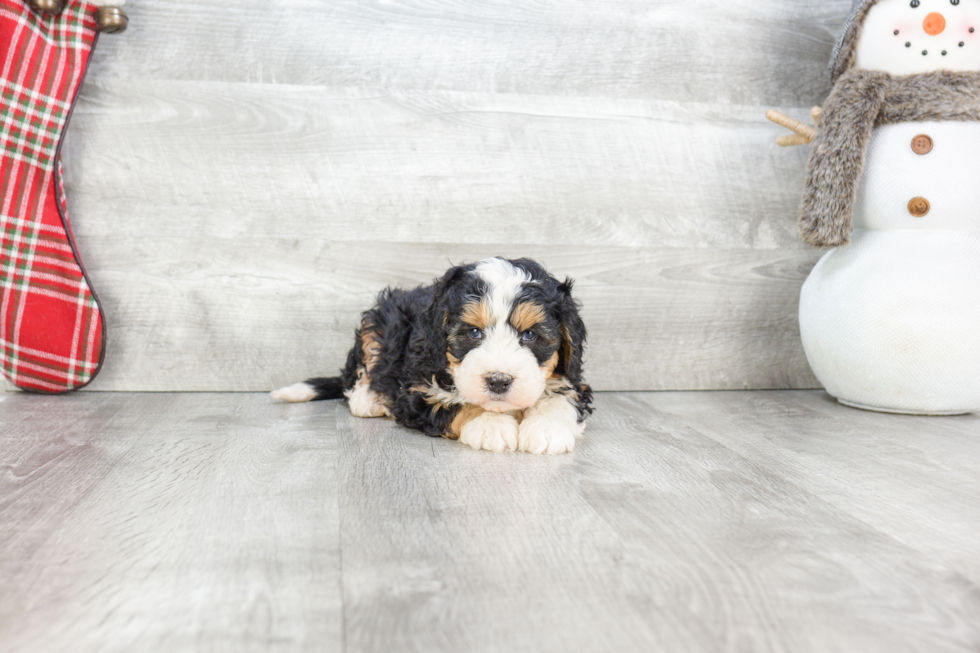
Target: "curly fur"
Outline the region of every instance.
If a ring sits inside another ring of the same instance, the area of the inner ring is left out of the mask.
[[[857,189],[872,131],[876,126],[906,122],[937,121],[980,121],[980,73],[957,73],[942,71],[897,77],[878,71],[849,70],[840,76],[823,108],[820,127],[810,150],[799,228],[800,234],[807,243],[818,246],[837,246],[849,243]]]
[[[466,337],[472,329],[473,309],[482,300],[488,301],[494,288],[479,273],[481,264],[455,266],[430,285],[408,290],[387,288],[379,294],[376,305],[364,313],[340,377],[312,379],[297,385],[301,391],[279,390],[272,396],[289,401],[301,401],[349,397],[354,409],[354,392],[367,386],[384,411],[402,425],[435,437],[459,438],[465,422],[487,414],[486,420],[506,419],[521,411],[507,411],[506,415],[485,413],[469,404],[457,386],[454,372],[469,352],[481,344]],[[506,261],[522,282],[514,285],[510,321],[521,325],[533,323],[537,336],[532,342],[521,342],[521,355],[549,375],[540,398],[563,397],[573,409],[580,425],[592,411],[592,391],[583,379],[583,356],[587,333],[572,294],[572,280],[558,281],[530,258]]]

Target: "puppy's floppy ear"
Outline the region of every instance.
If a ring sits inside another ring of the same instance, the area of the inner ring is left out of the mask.
[[[449,314],[459,301],[459,287],[468,269],[463,266],[454,266],[447,271],[435,284],[430,317],[434,330],[445,335],[445,328]]]
[[[559,349],[559,360],[558,371],[564,375],[570,382],[576,385],[581,383],[584,347],[587,339],[586,328],[579,314],[579,308],[577,303],[572,297],[571,292],[574,281],[568,277],[558,288],[560,296],[558,310],[562,343]]]
[[[465,274],[465,268],[457,266],[450,269],[443,276],[435,282],[431,302],[421,319],[428,321],[428,328],[419,330],[413,335],[409,345],[410,356],[417,367],[423,382],[428,383],[434,375],[442,386],[446,387],[452,382],[446,371],[448,366],[447,349],[447,333],[446,328],[448,315],[457,300],[454,296],[460,293],[461,281]]]

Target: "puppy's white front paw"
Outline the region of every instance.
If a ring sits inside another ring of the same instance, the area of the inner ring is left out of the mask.
[[[539,417],[532,417],[520,423],[518,435],[518,450],[534,454],[558,454],[570,452],[574,449],[577,434],[565,422]]]
[[[344,393],[348,400],[349,407],[351,412],[354,416],[365,418],[387,416],[389,412],[381,395],[371,390],[367,384],[359,382],[353,389]]]
[[[505,414],[485,412],[465,424],[461,429],[459,441],[470,446],[474,449],[493,451],[513,451],[517,448],[518,438],[518,422],[514,417]]]

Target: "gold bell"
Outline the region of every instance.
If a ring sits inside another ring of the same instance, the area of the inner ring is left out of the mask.
[[[29,0],[29,4],[37,11],[43,13],[51,15],[55,15],[61,12],[65,4],[64,0]]]
[[[96,20],[99,31],[108,34],[120,33],[126,30],[128,23],[128,16],[118,7],[100,7],[97,12]],[[51,2],[59,2],[59,0],[47,0]]]

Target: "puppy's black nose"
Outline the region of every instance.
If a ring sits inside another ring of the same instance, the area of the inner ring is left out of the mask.
[[[487,387],[490,391],[496,394],[505,394],[509,388],[513,380],[512,376],[500,373],[493,373],[487,375],[485,378]]]

